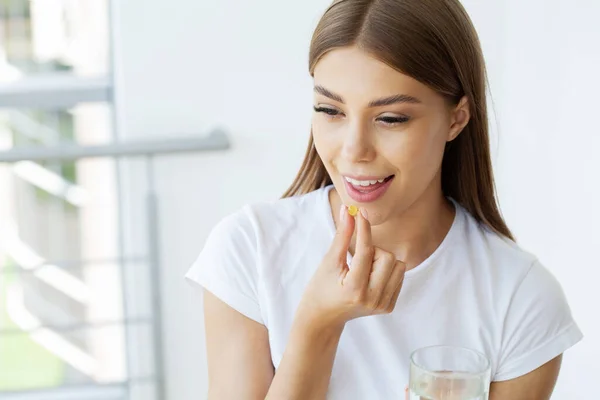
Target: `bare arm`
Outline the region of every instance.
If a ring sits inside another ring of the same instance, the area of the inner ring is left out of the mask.
[[[336,327],[317,327],[298,315],[294,323],[284,355],[266,398],[268,400],[293,400],[312,399],[316,400],[325,399],[332,371],[334,359],[343,328],[343,324]]]
[[[208,291],[204,289],[204,312],[207,350],[209,385],[208,400],[264,400],[274,374],[268,339],[268,330],[261,324],[246,317],[223,302]]]
[[[300,315],[295,321],[285,353],[274,380],[274,371],[271,359],[267,329],[262,325],[250,319],[233,309],[205,289],[204,294],[204,305],[209,381],[208,399],[213,400],[304,399],[325,399],[337,346],[344,326],[334,328],[326,327],[318,328]]]
[[[490,393],[490,400],[549,400],[553,391],[560,369],[562,359],[562,355],[552,360],[535,370],[521,377],[512,380],[492,383]]]

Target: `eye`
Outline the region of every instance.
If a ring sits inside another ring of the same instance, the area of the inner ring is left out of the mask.
[[[384,125],[389,126],[393,126],[408,122],[411,118],[404,116],[394,116],[396,117],[388,116],[384,116],[377,119],[377,121],[381,121]]]
[[[314,106],[314,111],[318,113],[323,113],[329,116],[335,117],[341,114],[339,111],[333,108],[318,106]]]

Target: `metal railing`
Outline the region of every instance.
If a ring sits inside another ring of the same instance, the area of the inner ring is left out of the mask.
[[[154,362],[154,376],[138,378],[132,377],[128,359],[125,360],[127,372],[126,380],[109,384],[69,385],[46,389],[13,392],[0,392],[0,398],[5,399],[23,400],[27,399],[46,400],[56,399],[67,400],[129,400],[129,386],[133,380],[150,380],[155,386],[156,400],[166,400],[163,365],[162,320],[162,289],[160,283],[160,257],[158,196],[155,185],[154,158],[177,153],[188,153],[225,150],[231,147],[228,138],[224,131],[216,130],[206,136],[176,139],[107,144],[100,146],[64,146],[36,148],[15,148],[8,151],[0,152],[0,164],[15,164],[23,161],[44,162],[72,161],[93,158],[111,158],[119,161],[124,158],[145,158],[145,172],[147,179],[146,198],[148,230],[147,242],[148,254],[135,257],[136,262],[146,261],[150,272],[150,295],[152,303],[152,317],[133,317],[129,315],[125,299],[123,305],[125,318],[113,321],[85,322],[74,324],[41,325],[25,331],[13,328],[0,330],[0,336],[19,334],[30,335],[41,329],[53,329],[57,331],[65,332],[81,329],[92,329],[112,324],[122,326],[127,347],[128,330],[133,325],[150,325],[152,330]],[[48,262],[28,269],[12,268],[0,269],[0,274],[23,273],[34,273],[49,264],[63,268],[77,268],[78,264],[83,265],[96,262],[95,260],[72,260],[67,262]],[[128,261],[122,253],[114,260],[101,260],[97,263],[115,262],[119,265],[122,285],[123,299],[127,298],[126,278],[123,266]],[[124,247],[121,242],[120,247],[121,253]]]
[[[131,157],[148,157],[178,153],[214,151],[228,149],[230,145],[226,134],[220,130],[216,130],[204,137],[193,137],[163,140],[128,142],[94,146],[85,146],[67,145],[51,147],[44,147],[16,148],[9,151],[0,152],[0,163],[13,163],[21,161],[66,161],[87,158],[110,157],[116,158]]]

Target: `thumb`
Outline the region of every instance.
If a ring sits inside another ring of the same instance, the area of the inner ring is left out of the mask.
[[[330,247],[330,255],[345,263],[348,250],[355,228],[355,219],[349,215],[347,207],[343,204],[340,208],[340,217],[335,236]]]

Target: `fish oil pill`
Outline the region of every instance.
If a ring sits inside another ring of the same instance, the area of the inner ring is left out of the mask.
[[[351,216],[355,217],[358,213],[359,209],[354,205],[350,205],[348,208],[348,212]]]

